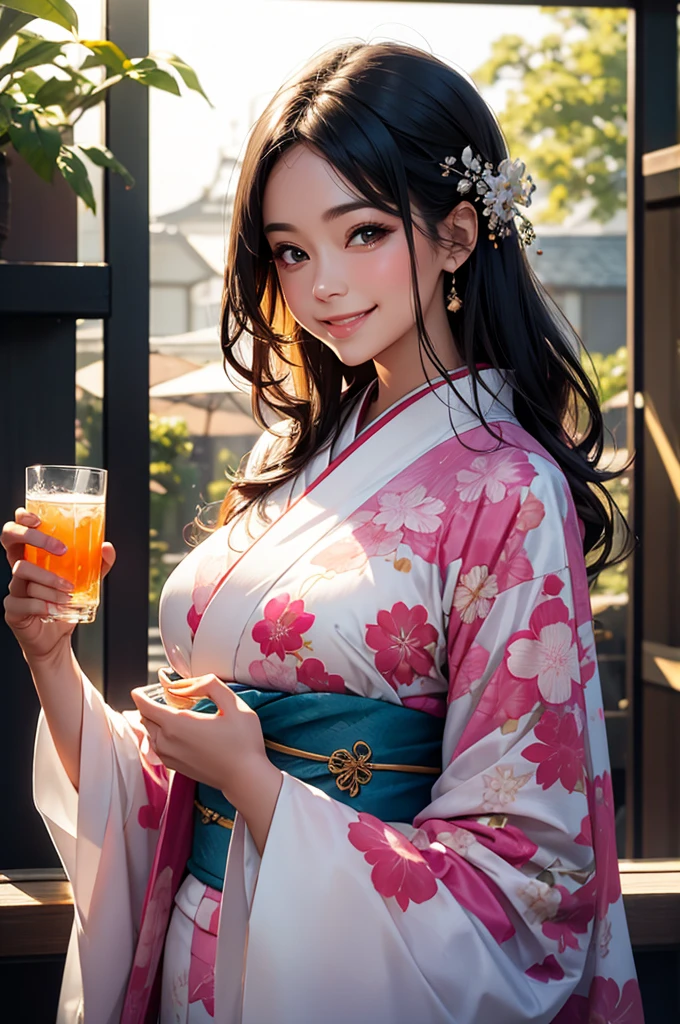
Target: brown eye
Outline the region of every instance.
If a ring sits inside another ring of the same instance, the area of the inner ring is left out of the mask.
[[[307,255],[304,251],[296,247],[286,246],[275,251],[274,258],[289,266],[295,265],[302,262],[307,259]],[[286,258],[289,254],[292,258]]]
[[[349,246],[354,247],[369,247],[378,242],[389,233],[388,229],[375,224],[368,224],[356,229],[350,237]]]

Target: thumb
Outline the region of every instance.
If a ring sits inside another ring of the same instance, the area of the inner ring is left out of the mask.
[[[115,549],[111,543],[105,541],[102,546],[102,579],[106,576],[116,562],[116,553]]]
[[[224,713],[234,708],[238,699],[228,686],[214,674],[208,674],[190,679],[170,681],[165,688],[179,697],[185,698],[190,697],[194,699],[201,697],[209,698],[214,702],[220,712]]]

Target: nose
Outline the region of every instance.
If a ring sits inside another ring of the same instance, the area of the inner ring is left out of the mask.
[[[316,275],[312,290],[314,298],[324,302],[328,301],[333,297],[346,295],[348,291],[348,284],[338,272],[327,266],[328,267],[320,267]]]

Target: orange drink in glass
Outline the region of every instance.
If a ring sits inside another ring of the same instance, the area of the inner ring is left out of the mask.
[[[25,551],[26,559],[71,581],[73,592],[69,602],[53,606],[53,610],[46,618],[79,623],[89,623],[94,621],[100,599],[101,555],[105,524],[106,470],[87,467],[49,466],[36,465],[26,468],[26,509],[39,517],[41,531],[61,541],[68,548],[62,556],[26,544]]]

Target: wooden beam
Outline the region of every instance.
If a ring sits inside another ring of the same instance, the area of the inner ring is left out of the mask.
[[[66,953],[73,917],[71,885],[56,872],[26,871],[0,874],[0,957]],[[620,861],[621,881],[625,908],[634,950],[655,947],[680,947],[680,861],[676,860]]]
[[[0,882],[0,957],[14,957],[63,954],[67,950],[73,919],[73,901],[70,883],[63,881],[7,881]]]

